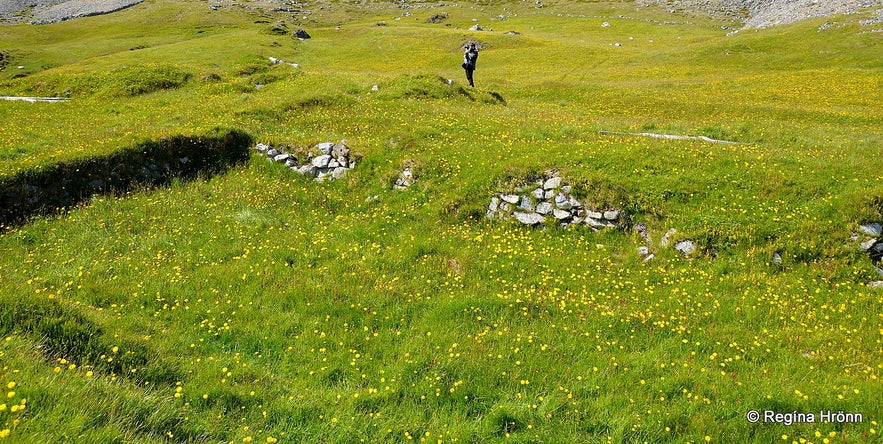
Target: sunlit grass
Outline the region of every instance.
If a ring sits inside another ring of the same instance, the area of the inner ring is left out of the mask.
[[[276,442],[879,442],[881,347],[881,293],[864,285],[877,274],[851,237],[861,222],[883,219],[879,34],[864,34],[856,23],[823,34],[812,23],[727,36],[722,24],[614,3],[477,5],[448,6],[445,24],[424,23],[437,9],[369,9],[343,4],[315,14],[305,42],[265,32],[284,17],[225,7],[213,12],[202,3],[162,1],[115,14],[43,27],[5,26],[0,31],[22,63],[46,66],[0,84],[1,94],[71,94],[69,103],[0,102],[0,178],[58,162],[100,155],[172,134],[199,135],[220,125],[242,129],[260,141],[303,148],[343,139],[364,159],[345,179],[319,185],[254,154],[249,164],[214,177],[95,198],[63,215],[8,229],[0,237],[0,435],[24,442]],[[553,167],[593,203],[622,208],[634,223],[646,224],[654,259],[643,263],[635,248],[646,243],[632,230],[595,233],[588,229],[529,229],[482,218],[491,195],[514,182]],[[862,412],[865,421],[854,424],[751,424],[744,417],[749,410]],[[459,45],[472,37],[484,43],[474,90],[464,86]],[[735,146],[604,134],[599,130],[700,135],[739,142]],[[699,244],[701,253],[689,260],[658,244],[669,228]],[[132,95],[133,70],[147,66],[154,75],[184,80]],[[414,165],[418,182],[403,193],[389,188],[404,164]],[[157,25],[170,33],[146,31],[150,17],[177,17]],[[832,48],[851,49],[833,60],[816,56]],[[270,55],[301,66],[270,65]],[[465,31],[478,22],[491,31]]]

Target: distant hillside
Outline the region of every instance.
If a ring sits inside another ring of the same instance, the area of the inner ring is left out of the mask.
[[[746,28],[762,28],[780,24],[786,24],[809,18],[822,17],[831,15],[856,13],[864,8],[883,7],[883,0],[636,0],[637,3],[647,6],[652,5],[662,6],[676,12],[687,13],[695,13],[699,12],[723,19],[730,19],[744,22]],[[37,24],[51,23],[81,17],[113,12],[138,3],[144,0],[2,0],[0,4],[0,23],[11,23],[25,21]],[[281,4],[284,0],[276,0]]]
[[[644,5],[657,4],[677,11],[700,11],[719,17],[727,17],[744,21],[746,28],[760,28],[789,23],[805,19],[840,14],[849,14],[857,12],[864,8],[878,7],[883,6],[883,0],[637,0]]]

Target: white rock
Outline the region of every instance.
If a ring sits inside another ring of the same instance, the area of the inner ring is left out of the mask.
[[[543,201],[545,202],[541,202],[536,205],[536,212],[542,215],[545,215],[550,213],[553,209],[552,205],[548,202]]]
[[[288,159],[292,157],[290,154],[279,154],[275,156],[274,155],[273,160],[277,162],[284,162],[288,160]]]
[[[873,245],[877,242],[876,239],[869,239],[865,241],[864,241],[859,244],[859,250],[863,252],[869,251]]]
[[[269,157],[273,157],[273,158],[278,155],[281,154],[279,151],[273,148],[270,148],[266,153],[267,156]]]
[[[262,143],[258,143],[255,148],[257,151],[266,153],[270,148],[270,146]]]
[[[594,219],[599,220],[603,218],[603,214],[599,212],[588,210],[584,213],[586,217]]]
[[[340,166],[339,162],[335,159],[333,157],[329,162],[327,167],[330,168],[336,168]]]
[[[609,211],[605,211],[603,215],[604,219],[608,220],[613,221],[617,220],[619,216],[619,211],[615,210],[611,210]]]
[[[571,216],[570,212],[564,210],[558,209],[554,209],[553,212],[552,212],[555,218],[561,220],[569,218]]]
[[[544,198],[544,190],[541,188],[536,188],[531,194],[535,199],[539,200]]]
[[[694,242],[690,240],[684,240],[676,244],[674,248],[681,253],[686,256],[690,256],[696,251],[696,247]]]
[[[562,180],[561,178],[556,176],[549,179],[544,182],[543,187],[544,189],[548,190],[552,190],[560,187]]]
[[[318,168],[326,168],[331,160],[331,156],[327,154],[324,154],[319,156],[315,157],[311,160],[312,165]]]
[[[520,201],[520,197],[518,195],[512,194],[509,194],[505,195],[501,195],[501,198],[505,201],[511,204],[516,204]]]
[[[498,197],[494,196],[491,200],[489,204],[488,210],[491,211],[496,211],[499,207],[500,201]]]
[[[519,212],[515,212],[514,217],[520,222],[527,225],[535,225],[541,223],[545,221],[545,217],[539,214],[533,212],[529,213]]]
[[[335,144],[332,142],[324,142],[316,145],[315,147],[320,150],[322,154],[326,154],[326,155],[331,153],[331,151]]]

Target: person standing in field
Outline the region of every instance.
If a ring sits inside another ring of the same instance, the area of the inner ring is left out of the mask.
[[[477,46],[475,42],[471,42],[466,45],[466,49],[464,55],[464,61],[462,66],[466,72],[466,77],[469,82],[470,86],[474,87],[473,77],[473,73],[476,68],[476,64],[478,56],[478,50]]]

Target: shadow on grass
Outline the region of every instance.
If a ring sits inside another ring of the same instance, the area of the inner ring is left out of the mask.
[[[250,135],[238,130],[226,129],[217,129],[209,134],[192,137],[179,135],[141,143],[108,155],[92,157],[54,164],[38,169],[20,172],[14,176],[0,180],[0,230],[24,224],[36,216],[57,214],[81,203],[95,195],[110,194],[123,194],[136,188],[165,186],[176,179],[189,180],[218,174],[238,164],[246,162],[249,157],[248,149],[253,141]]]

